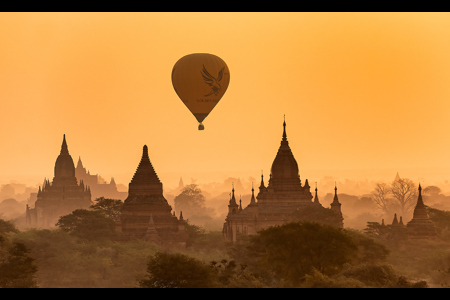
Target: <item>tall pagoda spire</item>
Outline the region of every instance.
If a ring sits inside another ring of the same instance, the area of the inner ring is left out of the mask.
[[[60,155],[69,155],[68,148],[65,136],[65,133],[63,136],[63,140],[61,148]]]
[[[414,218],[421,218],[426,219],[428,218],[428,214],[422,198],[422,194],[421,193],[422,189],[420,183],[419,184],[418,190],[419,192],[417,203],[414,210],[413,217]]]
[[[299,171],[297,162],[293,155],[288,143],[286,131],[286,123],[284,118],[283,127],[283,135],[281,143],[275,158],[272,164],[271,171],[271,177],[269,181],[269,186],[273,187],[272,184],[274,183],[272,179],[275,179],[276,184],[279,184],[287,178],[293,179],[291,181],[294,189],[299,189],[301,184],[299,175]]]
[[[259,189],[260,187],[260,190],[265,188],[263,176],[263,171],[261,171],[261,181]]]
[[[252,205],[256,204],[256,200],[254,195],[254,191],[253,182],[252,183],[252,194],[251,198],[250,205]]]
[[[178,184],[178,189],[183,189],[184,188],[184,184],[182,178],[183,177],[180,177],[179,186]]]
[[[148,149],[147,145],[144,145],[141,160],[132,179],[129,184],[129,194],[142,195],[151,195],[153,194],[162,195],[162,184],[157,175],[150,161],[148,154]]]
[[[317,181],[316,183],[315,192],[314,203],[319,204],[320,204],[318,197],[318,192],[317,194],[318,189],[317,188]]]
[[[335,193],[333,201],[330,206],[331,206],[331,210],[335,211],[339,216],[340,214],[341,219],[341,223],[339,225],[340,228],[343,228],[343,224],[342,220],[343,220],[341,209],[341,202],[340,204],[338,199],[337,192],[337,187],[335,182]]]
[[[83,167],[82,160],[81,162],[81,158],[79,155],[79,159],[77,163],[77,167],[75,168],[79,168],[82,169]]]
[[[233,182],[232,192],[228,207],[229,207],[229,214],[230,214],[234,213],[238,211],[239,207],[236,201],[234,192],[235,192],[234,188],[234,184]]]
[[[230,201],[230,205],[237,205],[237,202],[236,201],[234,191],[235,193],[234,184],[233,182],[232,185],[232,195]]]
[[[75,180],[76,183],[75,173],[75,169],[74,165],[73,160],[69,153],[67,144],[65,134],[63,136],[63,140],[60,153],[56,160],[54,170],[54,178],[53,182],[55,183],[55,177],[57,182],[62,178],[65,178],[71,181]]]
[[[337,193],[337,187],[335,182],[335,187],[334,191],[335,189],[335,194],[333,199],[333,203],[339,203]]]

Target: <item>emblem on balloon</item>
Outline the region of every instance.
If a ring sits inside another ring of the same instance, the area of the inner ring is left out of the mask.
[[[209,73],[203,65],[203,69],[201,73],[206,84],[207,84],[212,87],[211,88],[211,92],[203,96],[207,97],[213,94],[214,93],[217,97],[217,95],[221,88],[220,82],[223,76],[223,73],[225,68],[222,68],[219,72],[217,79],[215,78],[211,75]]]
[[[206,53],[193,53],[185,56],[179,59],[175,64],[172,71],[172,83],[175,91],[181,100],[195,117],[199,123],[198,130],[204,130],[203,121],[222,98],[229,85],[230,75],[227,64],[221,58],[215,55]]]

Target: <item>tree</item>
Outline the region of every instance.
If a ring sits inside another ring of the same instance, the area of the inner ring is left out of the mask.
[[[29,256],[30,250],[23,243],[15,242],[7,250],[7,254],[0,256],[0,288],[33,288],[38,287],[35,278],[35,274],[37,271],[37,267],[34,263],[35,259]],[[0,246],[4,245],[0,242]]]
[[[77,209],[70,214],[63,216],[61,216],[56,224],[56,226],[69,233],[78,237],[90,240],[107,238],[111,238],[115,236],[115,221],[108,217],[101,211],[93,211],[82,209]]]
[[[0,219],[0,234],[3,233],[15,232],[16,234],[18,231],[18,229],[17,229],[12,221],[8,221],[6,220]]]
[[[121,212],[121,209],[123,205],[123,201],[121,200],[112,199],[101,197],[100,197],[95,200],[97,202],[89,207],[94,210],[103,212],[106,216],[112,219],[115,219],[119,217]]]
[[[360,232],[357,230],[347,229],[346,232],[352,239],[352,240],[357,246],[358,250],[353,259],[352,264],[356,265],[377,263],[384,262],[388,256],[390,252],[386,246],[377,242],[372,238],[368,237],[368,235]]]
[[[238,264],[233,260],[222,259],[220,262],[215,261],[211,261],[210,263],[214,270],[216,274],[218,283],[217,287],[226,288],[260,288],[264,287],[261,281],[250,272],[248,272],[247,266],[242,264]]]
[[[436,229],[438,233],[444,233],[448,234],[450,227],[450,211],[446,211],[440,210],[435,208],[427,207],[427,210],[429,217],[435,226]]]
[[[194,214],[200,210],[205,210],[205,198],[202,193],[201,189],[199,188],[197,184],[190,184],[185,186],[180,194],[174,198],[175,208],[176,211],[182,211],[184,216],[190,216]]]
[[[417,188],[413,181],[407,178],[400,178],[393,181],[391,185],[390,191],[393,196],[394,201],[401,211],[401,215],[404,215],[414,207],[416,203],[418,197]]]
[[[311,272],[315,269],[324,274],[329,275],[336,273],[346,263],[351,261],[357,250],[356,246],[350,237],[341,229],[326,225],[321,225],[317,223],[304,222],[300,223],[296,222],[292,222],[281,226],[270,227],[260,231],[257,235],[251,236],[250,240],[253,248],[264,249],[260,260],[261,264],[275,272],[279,277],[284,279],[294,286],[298,285],[303,276]]]
[[[145,288],[207,288],[214,287],[216,281],[216,277],[213,268],[199,260],[179,253],[166,253],[158,252],[152,257],[150,259],[147,265],[147,279],[144,279],[139,282],[140,287]]]
[[[373,236],[382,236],[386,233],[387,229],[388,228],[384,225],[379,224],[381,223],[375,222],[367,222],[366,228],[362,230],[367,234]]]
[[[199,226],[191,224],[188,222],[186,222],[185,227],[188,234],[188,239],[186,242],[186,247],[190,247],[191,246],[203,236],[205,235],[205,230]]]
[[[435,186],[431,185],[424,188],[423,188],[422,192],[423,200],[428,203],[433,202],[440,201],[438,200],[443,201],[445,198],[445,196],[440,193],[442,192],[441,189],[437,186]]]
[[[386,183],[382,182],[378,182],[377,184],[376,182],[375,190],[371,192],[371,197],[372,199],[381,210],[386,213],[389,213],[389,208],[388,210],[389,205],[392,201],[392,199],[388,197],[391,195],[391,190],[390,186]]]
[[[422,195],[425,196],[437,196],[441,193],[441,189],[439,187],[435,186],[426,186],[422,191]]]

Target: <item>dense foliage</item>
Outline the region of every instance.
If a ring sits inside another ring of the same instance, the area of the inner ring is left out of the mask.
[[[147,265],[148,278],[140,281],[140,286],[146,288],[208,288],[213,287],[214,279],[214,273],[212,268],[201,261],[183,254],[177,253],[173,254],[169,253],[158,252],[150,259]]]
[[[440,287],[450,287],[450,240],[448,236],[449,212],[429,209],[429,213],[439,233],[437,239],[419,241],[399,238],[402,233],[393,226],[383,226],[384,234],[375,234],[380,227],[378,223],[372,223],[370,234],[350,229],[342,229],[312,222],[294,222],[266,229],[253,236],[239,235],[236,243],[226,243],[220,231],[208,232],[198,225],[187,224],[190,241],[186,250],[169,251],[150,243],[138,240],[123,242],[116,240],[112,229],[113,220],[101,209],[75,211],[60,219],[59,228],[51,230],[33,229],[18,231],[11,221],[0,220],[0,286],[5,287],[217,287],[221,288],[250,287]]]
[[[37,287],[36,278],[37,267],[35,263],[35,259],[29,255],[30,250],[24,243],[18,242],[12,242],[7,233],[17,233],[18,231],[11,222],[2,220],[0,218],[0,288],[30,288]]]
[[[93,211],[82,209],[77,209],[70,214],[60,217],[56,225],[56,226],[69,233],[75,236],[89,240],[111,238],[116,235],[115,228],[115,221],[107,216],[101,211]]]
[[[175,208],[176,211],[182,211],[185,217],[192,216],[200,211],[205,209],[205,205],[206,201],[205,197],[202,193],[201,189],[199,188],[197,184],[189,184],[191,185],[186,185],[183,189],[181,193],[174,198]]]
[[[317,223],[303,222],[305,223],[289,223],[285,225],[272,227],[261,231],[258,235],[252,237],[251,241],[253,248],[265,249],[261,257],[261,262],[279,276],[290,282],[294,285],[297,285],[303,276],[309,273],[314,268],[324,274],[332,274],[337,273],[342,266],[351,260],[357,250],[356,246],[349,236],[339,229],[331,226],[323,226]]]
[[[90,208],[94,210],[103,212],[106,216],[112,219],[116,219],[120,216],[120,212],[123,205],[123,200],[104,198],[105,197],[100,197],[95,200],[95,204],[91,205],[91,207]]]

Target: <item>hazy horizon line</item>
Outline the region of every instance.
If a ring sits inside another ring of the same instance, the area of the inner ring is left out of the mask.
[[[413,180],[419,178],[435,180],[439,177],[443,177],[439,180],[444,181],[450,179],[442,176],[450,173],[450,168],[446,167],[377,167],[375,168],[324,168],[304,169],[300,171],[300,176],[302,180],[309,179],[312,177],[334,177],[338,180],[346,179],[351,180],[384,180],[389,177],[395,178],[398,171],[401,177],[409,178]],[[172,181],[175,176],[179,176],[176,183],[177,185],[181,177],[186,185],[191,178],[207,182],[216,182],[232,177],[245,179],[251,177],[259,180],[262,172],[266,181],[267,181],[271,170],[263,170],[242,169],[240,170],[210,171],[175,171],[157,172],[157,173],[164,185],[164,179]],[[0,175],[0,185],[13,183],[18,184],[38,185],[42,183],[44,178],[53,179],[53,173],[50,177],[42,174],[11,174],[9,175]],[[98,175],[105,179],[108,184],[113,176],[116,184],[128,184],[136,170],[132,172],[121,172],[113,175],[109,174],[93,173],[90,175]],[[207,181],[203,178],[195,178],[196,176],[204,177],[205,175],[212,180]],[[429,174],[430,172],[439,174]]]

